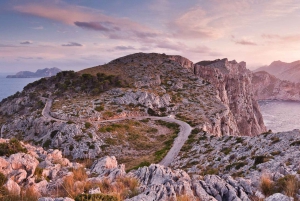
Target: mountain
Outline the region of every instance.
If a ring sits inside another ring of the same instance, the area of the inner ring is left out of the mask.
[[[222,59],[193,63],[189,59],[176,55],[136,53],[116,59],[104,65],[86,69],[79,72],[63,71],[49,78],[43,78],[27,85],[23,91],[0,101],[0,132],[1,136],[0,143],[0,196],[9,197],[13,192],[23,198],[30,195],[35,197],[26,200],[37,200],[37,197],[48,196],[39,200],[86,200],[99,198],[99,200],[126,200],[130,201],[149,200],[157,201],[180,200],[240,200],[244,201],[257,200],[289,200],[289,196],[298,198],[299,158],[300,130],[275,134],[266,131],[259,108],[255,99],[256,79],[251,71],[246,68],[246,63]]]
[[[292,82],[300,82],[300,60],[297,61],[289,63],[287,63],[280,61],[276,61],[272,62],[269,66],[264,66],[257,69],[254,72],[264,71],[282,80],[286,80]]]
[[[61,70],[57,68],[53,67],[54,68],[50,68],[40,69],[35,72],[27,71],[21,71],[17,73],[14,75],[8,75],[7,78],[35,78],[50,77],[55,75],[60,72],[61,72]]]
[[[254,94],[256,100],[285,100],[300,101],[300,83],[297,83],[279,79],[276,77],[264,71],[261,71],[253,73],[252,83]]]

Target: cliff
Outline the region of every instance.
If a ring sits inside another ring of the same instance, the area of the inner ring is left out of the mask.
[[[285,100],[300,101],[300,83],[295,83],[283,80],[281,80],[270,74],[264,71],[261,71],[253,73],[253,77],[252,82],[254,93],[256,100]]]
[[[244,62],[237,63],[236,61],[228,61],[226,58],[221,60],[210,61],[206,61],[200,62],[195,64],[194,70],[195,74],[209,81],[216,88],[217,92],[217,96],[228,109],[229,111],[229,118],[222,119],[221,124],[230,125],[236,125],[237,130],[231,131],[234,133],[238,133],[249,136],[254,136],[266,131],[260,111],[257,103],[253,95],[252,84],[252,73],[246,67],[246,63]]]
[[[55,68],[50,68],[40,69],[35,72],[27,71],[21,71],[19,72],[14,75],[8,75],[7,78],[36,78],[49,77],[54,76],[61,71],[60,69],[53,67]]]
[[[253,72],[265,71],[281,80],[284,80],[292,82],[300,82],[300,61],[296,61],[289,63],[284,62],[280,61],[274,61],[268,66],[264,66],[257,69]]]

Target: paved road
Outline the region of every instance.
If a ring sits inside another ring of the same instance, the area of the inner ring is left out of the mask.
[[[47,101],[46,102],[44,109],[42,111],[42,115],[47,119],[56,121],[61,122],[67,122],[67,121],[55,118],[50,115],[51,108],[53,103],[53,99],[47,98],[43,98]]]
[[[190,134],[192,129],[190,125],[185,122],[175,119],[167,117],[158,117],[148,116],[144,116],[142,117],[131,117],[115,119],[98,121],[93,121],[96,123],[115,122],[124,120],[129,119],[133,119],[140,120],[150,118],[148,119],[158,120],[162,120],[168,122],[172,122],[178,124],[180,127],[180,131],[175,139],[172,147],[167,154],[159,164],[166,166],[169,166],[173,159],[177,156],[185,142]],[[66,122],[66,121],[54,118],[50,115],[51,105],[52,107],[53,100],[49,98],[46,103],[44,108],[42,112],[42,114],[45,118],[61,122]]]

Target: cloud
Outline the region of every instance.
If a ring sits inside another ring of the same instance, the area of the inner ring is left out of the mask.
[[[254,42],[248,40],[242,39],[238,40],[234,40],[234,42],[237,44],[244,45],[257,46],[258,44]]]
[[[20,43],[20,44],[25,45],[33,44],[33,42],[31,41],[23,41],[21,42]]]
[[[44,58],[40,57],[18,57],[18,59],[30,60],[34,60],[34,59],[38,60],[42,60]]]
[[[91,9],[86,9],[82,7],[69,5],[60,3],[61,4],[54,4],[47,2],[46,3],[34,4],[30,4],[14,6],[13,9],[18,12],[30,15],[44,18],[57,21],[62,22],[66,24],[73,25],[75,21],[81,20],[85,21],[89,21],[97,19],[96,17],[97,17]]]
[[[62,44],[61,46],[68,47],[79,47],[84,46],[82,44],[75,42],[70,42],[66,44]]]
[[[115,28],[109,28],[109,24],[111,23],[106,23],[107,25],[102,24],[102,22],[77,22],[79,21],[73,23],[76,25],[76,26],[88,29],[91,29],[97,31],[102,31],[106,32],[113,31],[111,30]],[[117,29],[116,27],[115,29]]]
[[[134,50],[137,49],[132,46],[117,46],[113,48],[116,50]]]
[[[43,30],[45,28],[43,26],[39,26],[37,27],[33,27],[33,29],[39,30]]]
[[[275,41],[273,40],[284,42],[295,42],[300,41],[300,34],[289,35],[285,35],[271,34],[263,34],[260,36],[264,39],[270,40]]]

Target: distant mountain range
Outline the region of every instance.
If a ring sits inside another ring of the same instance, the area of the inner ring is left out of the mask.
[[[286,80],[292,82],[300,82],[300,60],[289,63],[288,63],[280,61],[276,61],[272,62],[269,66],[264,66],[257,69],[253,72],[265,71],[274,76],[282,80]]]
[[[19,72],[14,75],[8,75],[7,78],[36,78],[49,77],[54,76],[61,71],[60,69],[53,67],[55,68],[50,68],[40,69],[35,72],[27,71],[21,71]]]

